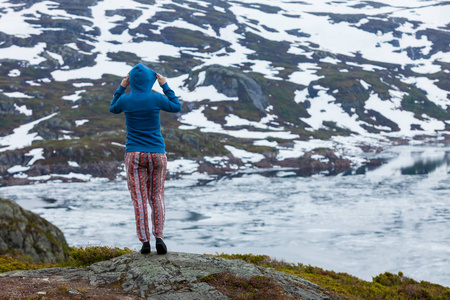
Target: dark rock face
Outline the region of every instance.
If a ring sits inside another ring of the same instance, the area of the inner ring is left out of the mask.
[[[317,151],[304,153],[306,154],[301,157],[297,158],[289,158],[282,161],[277,164],[282,167],[289,168],[293,168],[293,171],[299,176],[311,176],[318,173],[323,172],[328,172],[329,175],[336,175],[343,172],[347,171],[351,169],[350,161],[339,157],[330,149],[325,149]],[[321,161],[311,158],[314,154],[323,156],[324,161]]]
[[[24,209],[14,202],[0,198],[0,253],[17,252],[21,254],[29,255],[34,261],[49,262],[57,262],[67,259],[68,246],[62,232],[55,226],[39,216],[31,212]]]
[[[213,85],[219,92],[224,94],[229,97],[239,97],[240,100],[245,101],[252,102],[254,106],[263,114],[265,114],[265,108],[269,105],[268,96],[261,85],[254,79],[250,76],[233,68],[228,68],[218,65],[213,65],[203,69],[206,73],[204,82],[199,84],[203,86]],[[187,86],[192,90],[198,82],[198,72],[189,77],[192,79]]]
[[[16,109],[14,106],[14,101],[3,96],[0,99],[2,99],[2,102],[0,102],[0,115],[4,115],[8,114],[13,115],[18,115],[20,114]]]
[[[169,253],[165,255],[131,253],[106,261],[96,263],[86,268],[55,268],[26,271],[14,271],[0,274],[0,280],[9,277],[40,277],[53,278],[62,276],[64,280],[88,279],[92,285],[120,285],[123,290],[147,299],[182,299],[186,300],[193,299],[230,299],[218,290],[201,279],[212,274],[222,274],[226,272],[245,280],[255,276],[263,276],[274,282],[282,288],[287,297],[315,300],[324,299],[336,299],[320,286],[295,276],[255,266],[240,260],[231,260],[203,255],[183,253]]]

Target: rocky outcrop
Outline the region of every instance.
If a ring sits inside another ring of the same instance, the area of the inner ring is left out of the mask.
[[[46,278],[50,282],[54,280],[65,280],[64,285],[70,287],[70,281],[81,280],[89,280],[91,285],[100,286],[119,286],[126,292],[148,299],[230,299],[226,295],[208,283],[211,274],[232,276],[245,282],[256,277],[263,277],[280,290],[283,296],[292,297],[296,299],[336,299],[324,289],[317,285],[295,276],[255,266],[240,260],[230,260],[204,255],[181,253],[169,253],[163,256],[154,254],[144,255],[137,253],[132,253],[109,260],[97,263],[85,268],[58,268],[24,271],[16,271],[0,274],[0,283],[9,278],[19,277],[24,278]]]
[[[15,108],[14,103],[14,101],[10,98],[3,96],[5,95],[0,94],[0,101],[1,99],[0,106],[0,115],[4,116],[8,114],[11,115],[18,115],[21,113]]]
[[[235,68],[229,68],[218,65],[211,65],[199,71],[197,71],[190,75],[189,79],[188,88],[192,90],[198,85],[203,86],[213,85],[219,92],[229,97],[238,97],[240,101],[247,101],[252,103],[254,107],[256,107],[261,114],[265,115],[265,109],[269,104],[267,90],[266,92],[259,82],[249,75],[242,72]],[[203,82],[199,82],[199,78],[198,74],[203,71],[205,72],[205,78]]]
[[[67,259],[68,246],[62,232],[55,226],[39,216],[31,212],[24,209],[14,202],[0,198],[0,253],[16,253],[28,255],[35,261],[48,262],[57,262]]]

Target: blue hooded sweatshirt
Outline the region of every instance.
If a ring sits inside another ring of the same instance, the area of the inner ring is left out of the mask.
[[[130,152],[137,151],[142,152],[165,153],[165,145],[160,128],[160,110],[174,113],[181,111],[181,105],[173,90],[170,89],[167,83],[161,86],[166,97],[161,94],[152,92],[152,88],[156,80],[156,72],[144,65],[138,64],[130,71],[129,76],[131,91],[129,94],[124,94],[126,88],[120,85],[115,93],[110,106],[110,112],[117,114],[124,112],[126,119],[127,135],[126,152]]]

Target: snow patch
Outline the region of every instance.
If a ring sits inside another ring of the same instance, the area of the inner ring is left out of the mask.
[[[249,152],[245,150],[236,148],[232,146],[228,145],[223,146],[235,157],[239,159],[244,163],[255,163],[260,161],[265,158],[263,154]]]
[[[0,138],[0,146],[5,146],[2,148],[0,148],[0,152],[3,152],[11,150],[23,148],[31,145],[33,141],[37,140],[41,140],[43,139],[36,134],[38,133],[29,133],[33,128],[33,127],[41,122],[51,118],[59,113],[54,113],[50,115],[26,124],[22,125],[14,130],[12,134]]]
[[[78,88],[90,86],[92,86],[95,84],[88,82],[83,82],[79,83],[73,83],[73,86]]]
[[[191,15],[200,17],[204,17],[207,15],[204,13],[199,12],[195,12]]]
[[[71,167],[73,167],[78,168],[79,166],[79,164],[77,162],[73,161],[68,161],[68,165]]]
[[[23,114],[27,116],[31,116],[32,115],[32,111],[31,109],[27,109],[26,105],[19,106],[15,103],[14,102],[14,106],[16,110]]]
[[[294,101],[297,103],[302,103],[306,101],[309,96],[309,92],[307,88],[306,88],[302,90],[296,90],[295,92],[295,96]]]
[[[339,59],[336,59],[331,57],[328,57],[320,59],[320,62],[328,63],[333,64],[337,64],[341,62]]]
[[[268,79],[280,80],[281,78],[276,75],[284,68],[278,67],[273,67],[271,62],[270,61],[256,60],[257,61],[253,61],[253,65],[251,67],[252,71],[255,72],[263,74]]]
[[[382,101],[376,93],[372,93],[365,104],[365,109],[372,109],[379,112],[387,118],[394,121],[400,127],[400,132],[393,132],[388,135],[395,136],[413,136],[418,132],[411,129],[412,124],[420,125],[423,130],[420,134],[435,134],[437,130],[445,130],[445,122],[430,118],[425,120],[416,119],[413,112],[401,110],[401,102],[405,93],[400,91],[390,90],[391,99]]]
[[[229,97],[224,94],[218,92],[216,88],[212,85],[208,85],[210,86],[197,86],[194,93],[185,94],[185,96],[182,96],[184,101],[201,101],[207,99],[211,101],[211,102],[224,101],[235,101],[239,100],[238,97]]]
[[[335,143],[331,141],[320,140],[316,139],[312,139],[307,141],[294,141],[294,146],[290,148],[286,147],[280,147],[282,146],[277,147],[278,151],[277,160],[284,160],[290,158],[298,158],[303,156],[306,152],[311,151],[317,148],[329,148],[333,150]]]
[[[206,77],[206,71],[203,71],[198,74],[198,79],[197,86],[201,86],[203,84]]]
[[[167,169],[169,173],[192,173],[196,172],[199,166],[199,165],[196,161],[185,159],[178,159],[176,160],[167,162]]]
[[[322,89],[318,91],[318,96],[310,100],[311,106],[307,109],[309,114],[313,117],[305,118],[301,118],[301,120],[307,123],[313,128],[317,130],[323,127],[323,121],[330,121],[335,122],[337,126],[348,129],[361,134],[365,134],[367,132],[360,126],[360,122],[358,120],[358,116],[355,114],[351,116],[344,111],[340,105],[340,104],[335,102],[336,99],[331,95],[327,94],[325,89],[319,86],[313,86],[317,89]]]
[[[48,51],[47,50],[47,54],[54,59],[57,60],[60,65],[64,65],[64,61],[63,57],[59,54]]]
[[[21,73],[18,69],[15,69],[11,70],[8,74],[9,77],[18,77],[22,74]]]
[[[43,52],[45,47],[46,47],[46,43],[39,43],[33,47],[29,48],[25,47],[20,47],[13,45],[7,48],[0,48],[0,57],[3,59],[24,60],[29,62],[30,64],[35,65],[45,61],[46,59],[38,55]],[[15,27],[9,25],[6,27]],[[3,20],[3,16],[1,19],[0,20]],[[0,27],[2,29],[5,27]]]
[[[325,156],[318,154],[315,154],[311,155],[311,158],[315,160],[317,160],[323,163],[327,163],[329,162],[329,158],[326,158]]]
[[[299,136],[286,131],[280,131],[276,132],[272,131],[267,131],[263,132],[257,131],[250,131],[246,129],[236,130],[227,130],[223,129],[221,125],[213,122],[209,120],[204,116],[203,111],[206,107],[202,106],[200,108],[192,111],[182,116],[180,120],[184,125],[179,126],[180,129],[187,130],[198,128],[203,132],[210,132],[226,134],[235,137],[240,138],[263,139],[270,137],[285,139],[294,139]]]
[[[271,147],[275,147],[279,144],[275,141],[261,140],[258,140],[253,143],[256,146],[264,146]]]
[[[446,110],[449,105],[450,107],[450,100],[448,97],[450,93],[447,91],[441,89],[435,84],[440,80],[432,80],[426,77],[411,77],[400,80],[406,83],[415,85],[419,88],[426,91],[428,100],[432,101],[443,109]]]
[[[295,83],[307,86],[313,81],[319,80],[320,79],[325,77],[316,75],[317,70],[321,69],[315,64],[313,63],[299,63],[297,67],[301,70],[299,71],[293,72],[289,77],[289,81],[291,81]]]
[[[251,121],[239,117],[233,114],[232,114],[225,116],[225,121],[228,122],[224,125],[229,127],[236,126],[251,126],[257,128],[271,130],[277,131],[284,130],[284,128],[282,127],[273,127],[266,124],[272,121],[276,118],[276,116],[268,114],[259,121],[260,122]]]
[[[440,65],[433,64],[431,61],[422,61],[422,63],[420,63],[416,64],[416,66],[411,68],[412,71],[421,74],[433,74],[441,71],[442,69]]]
[[[85,90],[78,90],[80,91],[76,91],[75,94],[63,96],[62,99],[65,100],[72,101],[74,102],[80,99],[81,99],[80,93],[81,94],[85,92],[87,91]]]
[[[29,180],[38,181],[46,181],[50,179],[51,179],[52,176],[50,175],[40,175],[42,176],[38,176],[28,177]]]
[[[12,167],[7,170],[8,173],[13,174],[17,173],[24,172],[28,171],[30,168],[29,166],[25,167],[26,166],[16,165]]]
[[[31,86],[41,86],[41,84],[39,83],[37,83],[31,80],[29,80],[25,82]]]
[[[84,181],[89,181],[92,179],[92,175],[88,174],[75,173],[71,172],[68,174],[52,174],[49,176],[54,177],[60,177],[70,179],[76,179]]]
[[[32,158],[28,163],[27,165],[30,166],[34,164],[37,160],[41,160],[46,158],[43,156],[44,150],[43,148],[36,148],[29,151],[29,152],[24,155],[27,156],[32,156]]]
[[[25,94],[21,92],[10,92],[8,93],[2,93],[5,95],[11,98],[25,98],[30,99],[35,97],[31,96]]]
[[[214,165],[216,166],[214,167],[221,167],[223,168],[227,166],[228,164],[229,158],[225,156],[223,157],[219,156],[213,157],[212,157],[207,156],[203,157],[205,161],[210,163]]]
[[[226,10],[222,7],[217,6],[213,6],[213,7],[215,10],[225,14],[226,12]]]
[[[359,64],[350,62],[346,62],[347,65],[355,67],[361,68],[365,71],[372,72],[378,70],[385,70],[385,68],[383,67],[378,66],[370,64]],[[341,70],[341,72],[344,72],[344,70]],[[348,73],[348,70],[347,71]]]
[[[126,147],[126,145],[115,142],[111,142],[112,145],[118,146],[124,148]]]
[[[75,123],[77,127],[82,125],[90,121],[87,119],[83,119],[81,120],[75,120]]]
[[[360,84],[367,90],[370,88],[370,84],[369,84],[363,80],[359,80]]]

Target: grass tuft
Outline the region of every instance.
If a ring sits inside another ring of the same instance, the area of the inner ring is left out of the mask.
[[[121,249],[117,247],[113,248],[106,246],[91,246],[87,247],[71,248],[69,262],[71,266],[77,267],[82,266],[87,266],[97,262],[108,260],[119,256],[134,252],[128,248]]]
[[[16,270],[31,270],[56,267],[77,267],[88,266],[94,263],[114,258],[126,254],[134,252],[128,248],[121,249],[117,247],[113,248],[106,246],[87,246],[89,247],[70,248],[69,256],[68,260],[57,263],[50,263],[34,262],[29,256],[17,253],[0,255],[0,273]]]
[[[284,292],[281,286],[269,278],[262,276],[254,276],[248,279],[236,276],[228,272],[212,274],[199,279],[199,281],[208,283],[213,286],[225,295],[232,299],[240,300],[249,299],[261,300],[284,299],[290,299]]]
[[[40,263],[32,261],[28,256],[22,255],[22,256],[14,254],[14,255],[9,254],[5,254],[0,256],[0,273],[16,270],[32,270],[46,268],[56,267],[59,265],[55,263]]]
[[[374,277],[372,282],[365,281],[346,273],[338,273],[309,265],[288,263],[276,260],[264,255],[242,254],[222,254],[216,254],[216,256],[229,259],[240,259],[258,266],[272,269],[300,277],[317,284],[330,291],[337,297],[348,299],[362,299],[366,300],[375,299],[404,300],[422,299],[441,300],[450,299],[450,288],[424,281],[418,282],[410,278],[405,277],[401,271],[397,275],[387,272]]]

